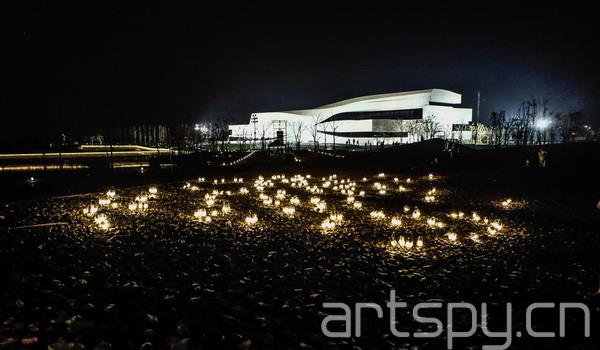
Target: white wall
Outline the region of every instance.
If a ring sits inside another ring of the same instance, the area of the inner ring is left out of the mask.
[[[257,117],[256,134],[259,139],[263,136],[269,140],[276,137],[274,122],[281,120],[287,121],[287,142],[292,143],[296,142],[292,128],[301,123],[303,127],[301,138],[302,143],[313,143],[312,125],[328,118],[335,114],[347,112],[399,110],[423,108],[423,118],[433,115],[440,124],[442,132],[436,136],[451,138],[458,138],[458,132],[452,132],[452,124],[468,124],[472,119],[472,110],[468,108],[456,108],[449,106],[429,105],[430,102],[457,104],[461,103],[461,95],[447,90],[437,89],[369,96],[350,99],[313,109],[279,112],[252,113]],[[373,120],[352,120],[350,121],[335,121],[336,132],[368,132],[373,131]],[[254,133],[254,124],[251,122],[245,126],[235,125],[230,126],[233,136],[240,137],[244,130],[251,139]],[[318,130],[333,131],[334,123],[329,122],[325,124],[319,124]],[[386,138],[386,143],[397,142],[406,142],[407,138]],[[340,136],[336,136],[336,143],[345,143],[347,138]],[[353,138],[360,139],[362,144],[366,141],[375,142],[383,139]],[[325,138],[324,134],[318,133],[317,140],[323,144]],[[332,141],[333,135],[327,135],[327,144]],[[462,136],[465,140],[468,132],[462,132]],[[417,140],[411,136],[410,140]]]

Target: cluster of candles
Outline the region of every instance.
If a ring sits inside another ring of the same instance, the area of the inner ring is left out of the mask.
[[[194,217],[204,222],[208,223],[212,222],[212,218],[218,216],[220,212],[224,215],[231,213],[231,207],[227,204],[223,204],[220,211],[216,209],[212,209],[210,212],[206,209],[203,208],[198,210],[194,212]]]
[[[343,215],[338,213],[331,213],[328,218],[325,219],[321,224],[321,228],[326,231],[335,228],[335,226],[343,221]]]
[[[97,213],[98,209],[94,204],[90,204],[89,206],[83,209],[83,214],[89,216],[93,216]]]
[[[384,215],[383,211],[372,211],[370,214],[371,218],[372,218],[376,220],[381,220],[385,218],[385,213]]]
[[[150,194],[154,196],[152,197],[148,195],[144,194],[136,196],[133,202],[129,203],[128,207],[130,211],[142,211],[148,209],[148,199],[150,198],[156,198],[156,195],[157,191],[155,187]]]
[[[193,185],[188,182],[187,181],[183,187],[183,189],[187,189],[193,192],[199,190],[199,187],[195,185]]]
[[[116,202],[111,201],[116,197],[116,193],[114,190],[110,190],[106,192],[106,198],[102,198],[98,199],[98,205],[101,206],[111,206],[112,208],[116,208],[120,205]]]
[[[390,225],[394,227],[396,227],[401,226],[402,222],[400,218],[396,217],[392,217],[391,220]]]
[[[378,173],[372,185],[364,184],[359,185],[349,178],[340,178],[335,174],[314,179],[309,175],[295,175],[287,178],[285,174],[274,175],[269,178],[258,176],[251,187],[259,203],[268,208],[277,208],[277,213],[290,219],[296,215],[303,202],[298,195],[288,193],[286,189],[275,187],[279,184],[304,192],[309,195],[305,207],[327,215],[318,225],[324,233],[330,232],[340,225],[344,220],[343,214],[338,212],[328,212],[330,207],[319,194],[342,194],[339,204],[346,208],[358,210],[363,208],[363,203],[357,199],[366,196],[366,190],[372,188],[375,193],[381,195],[387,194],[388,186],[392,182],[385,173]],[[222,202],[217,208],[217,199],[224,194],[231,196],[232,192],[247,196],[252,191],[243,186],[244,178],[235,177],[231,180],[223,178],[209,180],[213,185],[232,184],[241,184],[238,189],[209,190],[204,195],[204,207],[194,211],[193,218],[205,223],[211,223],[215,217],[225,217],[233,211],[230,205]],[[494,236],[504,229],[500,221],[491,221],[473,211],[470,216],[461,211],[447,213],[452,220],[466,219],[481,227],[481,231],[468,233],[467,237],[474,242],[480,242],[481,235]],[[422,215],[419,209],[415,207],[404,206],[402,215],[387,214],[381,210],[373,209],[369,215],[374,222],[396,229],[402,227],[405,221],[414,220],[418,223]],[[118,205],[115,190],[109,190],[104,197],[99,199],[97,204],[91,204],[83,210],[84,215],[92,217],[98,229],[107,230],[111,227],[105,213],[99,213],[100,208],[111,206],[115,209]],[[137,196],[128,206],[129,210],[134,212],[148,209],[149,199],[158,198],[158,188],[151,186],[148,191]],[[387,248],[395,251],[399,249],[404,250],[423,247],[424,242],[422,237],[407,239],[401,235],[388,243]],[[431,228],[440,229],[447,227],[445,223],[434,217],[428,216],[422,223]],[[251,226],[257,224],[259,220],[257,213],[249,212],[246,216],[242,216],[242,223]],[[406,185],[412,182],[411,178],[402,179],[395,177],[393,181],[399,192],[407,191]],[[424,202],[435,202],[436,188],[432,188],[425,193]],[[450,242],[459,241],[459,233],[449,230],[444,236]],[[200,191],[199,187],[187,181],[182,188],[193,192]],[[511,198],[501,202],[502,207],[509,207],[512,202]],[[431,180],[436,179],[433,174],[429,174],[424,179]],[[363,176],[362,183],[368,183],[369,179]],[[205,182],[207,179],[200,177],[197,182]],[[331,205],[334,209],[339,206]]]
[[[376,182],[373,184],[379,195],[385,195],[386,193],[387,186],[382,184],[378,182]]]
[[[94,221],[97,226],[102,230],[108,230],[110,226],[110,225],[107,218],[105,214],[100,214],[94,218]]]
[[[141,198],[146,199],[146,197],[136,197],[136,201],[135,199],[134,202],[128,204],[128,209],[133,212],[138,211],[142,211],[148,209],[148,205],[147,200],[142,201]]]
[[[295,213],[295,207],[283,207],[282,211],[285,215],[289,216],[293,216]]]
[[[258,218],[256,214],[252,214],[254,215],[248,216],[245,219],[245,223],[248,224],[252,225],[257,223],[258,222]]]
[[[419,248],[423,247],[424,244],[422,238],[420,237],[417,238],[416,242],[411,241],[413,240],[409,240],[405,239],[402,235],[397,239],[392,239],[390,242],[390,247],[393,252],[396,249],[411,249],[414,247]]]
[[[443,222],[439,221],[434,217],[432,217],[427,219],[427,224],[432,227],[437,228],[442,228],[446,225]]]
[[[327,205],[327,204],[318,197],[311,197],[310,199],[310,203],[315,207],[313,209],[321,213],[326,209]]]
[[[427,192],[424,198],[424,201],[427,202],[433,202],[435,201],[435,197],[434,195],[436,192],[436,188],[433,188]]]

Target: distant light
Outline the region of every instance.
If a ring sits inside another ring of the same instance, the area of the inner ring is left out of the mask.
[[[546,118],[541,118],[543,119],[538,119],[535,124],[535,127],[539,129],[545,129],[549,127],[551,123],[551,120]]]
[[[200,129],[200,125],[199,124],[195,124],[194,130],[195,129],[197,131],[201,130]]]

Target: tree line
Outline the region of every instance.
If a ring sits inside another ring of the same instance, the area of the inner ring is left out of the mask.
[[[581,111],[567,113],[556,111],[551,111],[548,107],[548,100],[539,98],[533,97],[522,102],[514,113],[510,117],[506,111],[495,111],[491,113],[488,127],[482,130],[478,139],[479,143],[501,146],[510,144],[519,145],[525,145],[555,143],[566,143],[573,142],[578,139],[584,139],[591,136],[591,127],[584,124],[584,117]]]

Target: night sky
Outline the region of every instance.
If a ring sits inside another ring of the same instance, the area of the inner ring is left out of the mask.
[[[18,84],[14,97],[3,96],[14,108],[4,113],[3,140],[23,138],[25,129],[28,136],[51,137],[63,132],[74,136],[137,123],[173,124],[223,118],[232,122],[246,122],[251,112],[310,108],[355,96],[438,87],[462,93],[464,106],[476,108],[476,91],[481,90],[483,119],[493,110],[513,110],[521,100],[533,95],[548,98],[552,109],[566,112],[583,110],[588,119],[598,121],[599,67],[598,43],[593,16],[596,10],[582,8],[562,8],[549,3],[540,8],[524,8],[509,4],[502,8],[475,11],[432,6],[416,9],[374,6],[375,10],[345,6],[341,9],[311,8],[287,4],[278,8],[231,5],[221,7],[169,8],[147,5],[112,4],[98,1],[87,4],[57,6],[52,2],[24,2],[13,30],[18,46],[15,61]]]

